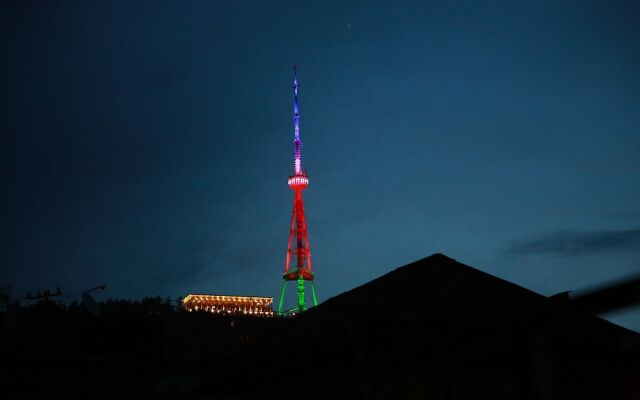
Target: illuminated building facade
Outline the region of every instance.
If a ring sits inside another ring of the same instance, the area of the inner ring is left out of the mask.
[[[273,308],[273,297],[267,297],[230,296],[222,295],[213,295],[191,294],[182,299],[182,306],[185,310],[192,311],[202,311],[225,315],[244,315],[264,317],[269,317],[274,315]]]
[[[288,178],[288,185],[294,192],[294,200],[286,260],[281,293],[278,308],[278,315],[297,313],[306,310],[305,291],[305,281],[309,281],[312,294],[313,306],[317,304],[311,258],[302,193],[309,185],[309,178],[306,171],[302,170],[301,152],[302,144],[299,127],[300,115],[298,105],[298,91],[297,70],[294,65],[294,80],[293,84],[294,94],[294,112],[293,116],[294,134],[294,174]],[[296,283],[297,293],[297,306],[288,310],[283,310],[284,299],[287,283],[292,281]]]

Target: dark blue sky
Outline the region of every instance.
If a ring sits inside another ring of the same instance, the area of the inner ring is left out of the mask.
[[[303,164],[312,177],[305,199],[318,293],[321,300],[365,282],[396,267],[437,252],[547,295],[640,273],[640,7],[637,2],[405,2],[150,2],[4,2],[0,15],[1,78],[2,264],[0,283],[12,283],[15,295],[59,285],[69,299],[100,283],[109,285],[102,297],[175,296],[198,292],[276,296],[280,287],[293,200],[285,180],[292,170],[292,114],[291,63],[299,63]],[[640,330],[640,311],[614,316],[613,320]]]

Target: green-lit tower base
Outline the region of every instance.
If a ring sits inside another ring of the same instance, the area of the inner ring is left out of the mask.
[[[305,280],[309,280],[302,277],[300,277],[294,280],[297,282],[297,307],[286,310],[283,311],[284,298],[286,290],[288,280],[285,276],[285,280],[284,278],[278,307],[278,315],[289,315],[305,311],[307,309],[305,299]],[[313,301],[313,306],[317,306],[318,302],[317,303],[314,281],[309,279],[310,283]]]

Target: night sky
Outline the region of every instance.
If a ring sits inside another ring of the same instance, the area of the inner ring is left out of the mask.
[[[293,198],[285,180],[293,169],[292,122],[292,62],[299,64],[303,166],[312,177],[305,201],[318,296],[322,301],[416,259],[438,252],[546,295],[584,288],[640,273],[640,2],[625,2],[429,2],[285,2],[267,1],[163,2],[5,1],[0,11],[2,239],[0,284],[12,284],[14,297],[59,285],[67,301],[78,299],[81,291],[105,283],[107,288],[97,299],[208,293],[277,296],[281,285]],[[640,310],[614,315],[611,320],[640,331]],[[421,290],[420,281],[406,290]]]

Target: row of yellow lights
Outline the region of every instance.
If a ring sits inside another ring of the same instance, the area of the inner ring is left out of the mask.
[[[254,297],[232,296],[206,295],[187,295],[181,302],[186,303],[193,300],[194,301],[218,300],[227,301],[252,302],[273,303],[273,297]]]
[[[253,307],[249,306],[242,307],[238,306],[234,307],[228,307],[216,305],[203,305],[202,303],[198,303],[195,305],[190,304],[185,307],[190,309],[201,310],[210,310],[208,309],[214,310],[231,311],[233,312],[243,310],[271,310],[271,307],[267,305],[268,306],[261,305]]]
[[[266,312],[261,310],[255,310],[249,309],[249,311],[245,310],[243,310],[243,314],[269,315],[274,315],[273,311]],[[221,312],[232,313],[236,311],[240,311],[239,309],[231,310],[233,311],[221,309],[216,308],[215,310],[213,307],[210,310],[205,308],[200,308],[200,310],[205,311],[207,311],[213,313],[219,313]],[[200,307],[196,306],[192,309],[189,309],[189,312],[194,311],[192,310],[198,311]]]

